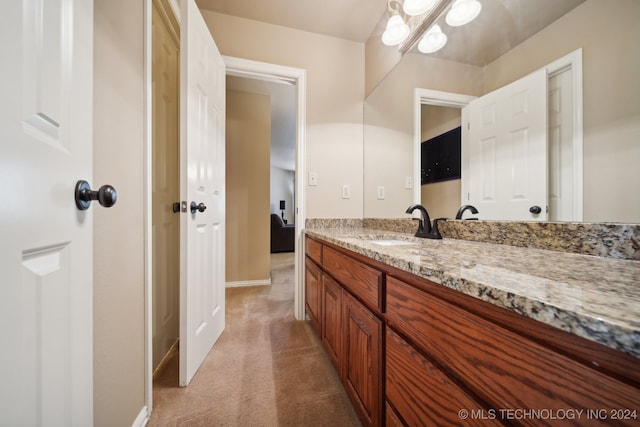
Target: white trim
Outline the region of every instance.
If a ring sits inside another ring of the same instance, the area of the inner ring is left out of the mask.
[[[133,425],[145,426],[153,408],[153,349],[152,317],[153,303],[152,289],[153,275],[152,255],[153,251],[152,214],[152,171],[153,167],[152,152],[152,31],[152,0],[144,0],[143,10],[144,30],[144,62],[143,66],[144,84],[144,137],[143,186],[144,198],[143,202],[144,218],[143,230],[145,238],[144,249],[144,265],[145,277],[144,292],[145,296],[144,313],[145,324],[144,335],[145,370],[144,374],[145,388],[145,405],[142,410],[147,414],[144,422],[138,425],[139,415]]]
[[[421,165],[421,105],[429,105],[458,108],[463,109],[473,100],[477,98],[474,96],[417,88],[414,92],[414,163],[413,167],[414,171],[414,203],[421,204],[421,177],[420,175]],[[462,169],[464,172],[464,154],[462,161],[463,166]],[[465,181],[463,178],[462,182],[464,186]],[[465,195],[465,190],[460,192]]]
[[[271,278],[263,280],[245,281],[241,281],[227,282],[225,283],[225,287],[229,288],[236,287],[259,286],[267,286],[271,285]]]
[[[261,80],[275,81],[296,85],[297,110],[296,119],[297,124],[296,149],[296,188],[295,195],[296,201],[295,224],[301,224],[296,227],[295,250],[295,266],[294,315],[297,320],[305,320],[304,291],[304,236],[303,232],[306,219],[306,194],[304,180],[306,173],[305,155],[306,151],[306,70],[302,69],[260,62],[234,57],[223,56],[227,69],[227,75],[243,77]]]
[[[548,78],[568,68],[572,70],[573,94],[573,162],[573,207],[574,217],[571,221],[578,222],[583,222],[583,202],[584,198],[583,189],[583,182],[584,178],[583,171],[583,79],[582,48],[580,48],[545,66]]]
[[[132,427],[142,427],[146,426],[150,418],[150,414],[147,406],[144,406],[139,413],[132,425]]]

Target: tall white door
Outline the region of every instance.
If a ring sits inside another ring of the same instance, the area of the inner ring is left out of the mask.
[[[479,218],[502,220],[544,221],[548,219],[547,79],[546,70],[540,70],[471,102],[463,111],[469,119],[468,138],[463,138],[463,157],[468,159],[468,176],[464,177],[467,194],[463,194],[463,204],[472,204],[479,209]]]
[[[186,201],[186,212],[181,213],[181,243],[180,306],[181,310],[180,333],[180,385],[187,386],[225,327],[225,263],[224,259],[225,241],[225,65],[219,52],[194,0],[182,0],[181,16],[181,200]]]
[[[12,0],[3,3],[0,15],[0,188],[0,307],[0,426],[87,426],[93,424],[92,337],[92,209],[79,211],[74,200],[74,191],[77,180],[92,180],[92,78],[93,0]]]

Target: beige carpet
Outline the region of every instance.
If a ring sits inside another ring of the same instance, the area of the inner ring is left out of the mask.
[[[360,424],[335,371],[324,351],[318,338],[307,321],[295,321],[293,314],[293,282],[294,278],[293,253],[271,254],[272,286],[228,288],[226,292],[226,329],[187,388],[178,387],[178,360],[176,351],[166,365],[158,371],[154,379],[153,410],[149,426],[357,426]]]

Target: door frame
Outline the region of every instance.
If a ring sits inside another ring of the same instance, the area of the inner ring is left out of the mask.
[[[296,142],[295,203],[296,209],[294,213],[295,233],[295,257],[294,315],[297,320],[304,320],[306,315],[304,301],[304,244],[303,231],[306,218],[306,192],[303,178],[306,174],[306,70],[302,69],[223,55],[228,75],[259,80],[292,84],[296,87]]]
[[[573,202],[574,222],[583,222],[583,80],[582,47],[540,68],[546,70],[548,79],[555,75],[568,69],[573,71],[572,79],[573,91],[573,113],[572,117],[574,133],[573,138],[573,183],[574,187]],[[413,109],[414,113],[414,182],[420,182],[421,156],[421,105],[428,105],[463,108],[467,106],[476,96],[417,88],[414,91]],[[468,163],[463,149],[461,161],[462,165],[461,172],[463,178],[468,173]],[[421,203],[421,186],[414,185],[414,203]],[[463,179],[461,192],[463,196],[468,190]],[[463,114],[462,123],[468,122],[468,118]],[[463,126],[463,138],[467,131]]]
[[[296,195],[295,223],[300,225],[296,227],[295,258],[294,315],[297,320],[305,319],[304,298],[304,240],[302,231],[306,220],[306,194],[303,177],[306,170],[306,70],[232,57],[223,56],[228,74],[255,79],[282,81],[296,85]],[[152,232],[152,77],[152,28],[151,24],[152,10],[152,0],[144,0],[144,128],[144,162],[143,167],[144,185],[144,198],[143,202],[145,242],[144,246],[145,272],[145,310],[144,317],[145,327],[145,404],[133,426],[142,426],[150,417],[153,406],[153,375],[152,296],[153,273],[152,256],[153,243]],[[180,10],[177,0],[166,0],[171,8],[176,19],[180,23]]]

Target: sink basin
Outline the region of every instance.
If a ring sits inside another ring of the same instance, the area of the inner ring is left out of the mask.
[[[374,244],[384,246],[395,246],[410,245],[414,245],[415,243],[410,241],[395,239],[377,239],[375,240],[370,240],[367,242]]]

